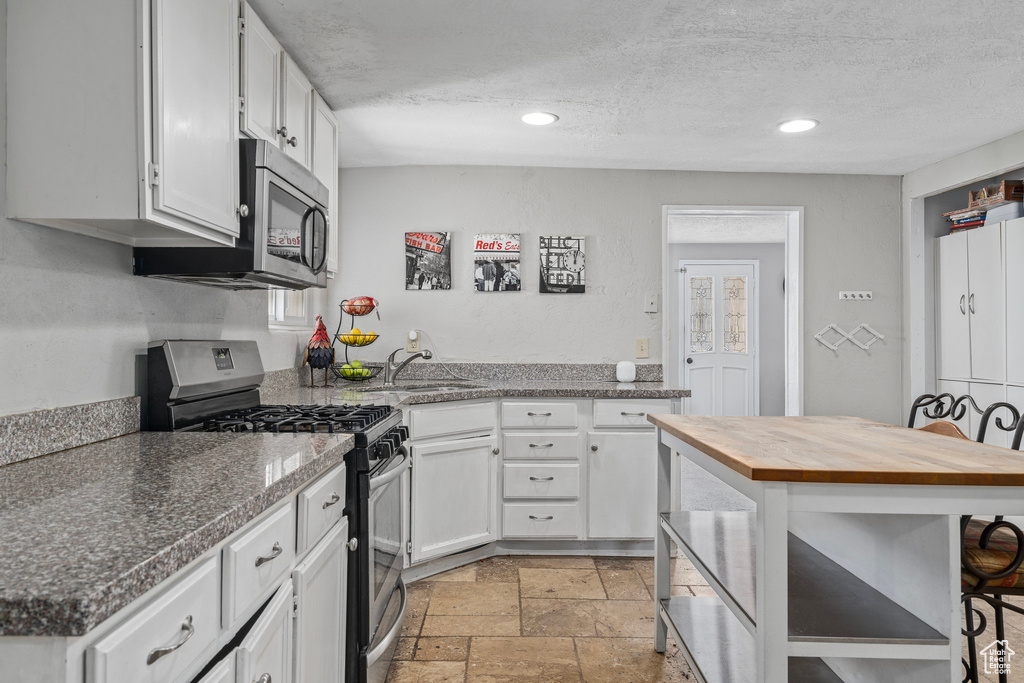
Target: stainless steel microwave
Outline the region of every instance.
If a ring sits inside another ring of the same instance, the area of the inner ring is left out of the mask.
[[[325,287],[330,225],[327,209],[329,196],[327,188],[307,169],[271,143],[263,140],[240,140],[240,233],[233,247],[137,247],[133,253],[133,270],[136,275],[188,281],[230,289],[248,289]]]

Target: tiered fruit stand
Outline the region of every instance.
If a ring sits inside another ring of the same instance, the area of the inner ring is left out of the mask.
[[[336,377],[349,381],[367,381],[378,375],[384,367],[382,363],[365,364],[360,367],[351,367],[352,362],[349,357],[349,347],[365,347],[376,341],[379,335],[375,333],[364,333],[354,334],[350,332],[341,333],[345,314],[349,314],[351,323],[350,329],[355,329],[355,318],[365,316],[377,309],[379,302],[371,297],[357,297],[340,302],[341,314],[338,327],[334,336],[335,342],[343,344],[345,360],[343,364],[336,363],[332,369]],[[379,321],[379,311],[377,315]]]

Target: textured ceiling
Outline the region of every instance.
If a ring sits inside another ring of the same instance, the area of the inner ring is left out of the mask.
[[[418,164],[486,164],[617,168],[899,174],[1024,129],[1024,3],[935,0],[781,0],[730,2],[637,0],[249,0],[338,115],[341,128],[340,154],[342,167]],[[774,128],[780,121],[797,117],[817,118],[823,125],[807,134],[785,135]],[[549,127],[526,126],[519,115],[536,110],[556,112],[562,120]]]

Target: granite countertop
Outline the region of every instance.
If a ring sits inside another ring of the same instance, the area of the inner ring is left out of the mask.
[[[339,379],[335,385],[326,387],[292,387],[261,393],[262,401],[266,403],[317,404],[371,403],[384,403],[400,408],[421,404],[453,401],[531,397],[584,398],[682,398],[691,396],[689,390],[675,387],[663,382],[638,382],[626,384],[609,381],[579,381],[441,380],[400,380],[394,388],[386,390],[378,384],[349,383]],[[429,390],[438,386],[463,385],[456,389],[442,390]]]
[[[85,633],[188,564],[300,486],[339,463],[355,443],[351,435],[173,433],[140,432],[0,467],[0,627],[0,635],[77,636]]]

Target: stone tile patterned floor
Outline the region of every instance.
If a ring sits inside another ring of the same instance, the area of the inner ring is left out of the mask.
[[[491,558],[409,584],[409,605],[395,659],[388,676],[389,683],[437,683],[460,682],[514,683],[574,681],[620,683],[673,682],[694,680],[677,646],[670,640],[664,656],[653,652],[653,563],[652,559],[518,556]],[[706,590],[706,584],[688,560],[673,560],[673,594],[693,594]]]

